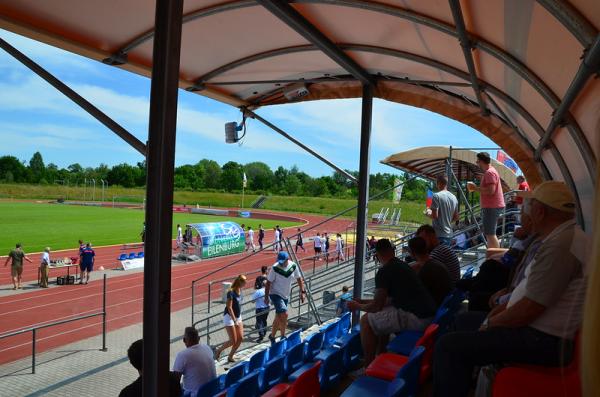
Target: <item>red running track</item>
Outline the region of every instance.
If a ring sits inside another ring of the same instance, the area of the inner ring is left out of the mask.
[[[100,312],[102,305],[102,280],[96,280],[87,285],[72,285],[46,289],[36,289],[28,292],[0,298],[0,335],[8,332],[84,314]],[[143,272],[107,278],[107,331],[113,331],[142,321],[143,285]],[[229,264],[243,255],[241,254],[172,267],[171,310],[178,311],[191,306],[191,281]],[[36,351],[41,352],[101,334],[102,316],[96,317],[38,330]],[[263,265],[271,265],[274,261],[273,251],[266,251],[212,275],[197,284],[195,299],[197,303],[206,301],[207,286],[210,279],[232,278],[238,274],[255,272]],[[31,332],[0,340],[0,365],[31,355]],[[120,248],[116,246],[96,249],[98,258],[95,266],[103,265],[106,269],[114,267]],[[343,231],[351,222],[346,220],[335,220],[327,223],[318,231]],[[29,280],[37,280],[37,255],[32,255],[33,264],[28,264],[26,274]],[[304,216],[310,224],[321,221],[322,217]],[[268,230],[265,239],[268,244],[272,241],[272,233]],[[312,249],[308,249],[301,257],[312,255]],[[10,271],[7,267],[2,274],[3,280]],[[6,284],[10,283],[10,273]],[[59,256],[70,256],[62,253]],[[291,235],[292,229],[286,234]]]

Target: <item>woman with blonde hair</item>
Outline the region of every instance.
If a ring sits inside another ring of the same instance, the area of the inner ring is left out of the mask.
[[[227,301],[223,317],[223,322],[229,338],[230,339],[215,351],[215,359],[219,359],[220,354],[226,349],[231,347],[228,357],[228,362],[231,363],[235,362],[234,355],[241,344],[243,339],[243,326],[241,314],[241,308],[243,301],[242,290],[246,283],[246,275],[239,275],[233,282],[227,294]]]

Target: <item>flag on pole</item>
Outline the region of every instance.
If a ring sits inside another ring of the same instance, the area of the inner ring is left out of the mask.
[[[498,151],[496,160],[501,163],[503,164],[512,170],[516,173],[518,168],[518,167],[515,161],[511,158],[504,152],[502,151]]]
[[[245,172],[243,174],[243,188],[246,188],[247,186],[247,178]]]
[[[393,202],[397,204],[400,202],[402,194],[404,184],[400,184],[401,182],[399,178],[395,178],[394,182],[394,186],[396,186],[394,190],[394,193]]]
[[[428,210],[431,206],[432,205],[433,193],[430,189],[427,190],[426,203],[426,207]]]

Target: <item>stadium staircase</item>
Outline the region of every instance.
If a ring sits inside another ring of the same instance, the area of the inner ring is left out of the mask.
[[[268,197],[263,195],[261,195],[251,204],[251,208],[257,209],[262,208],[264,204]]]

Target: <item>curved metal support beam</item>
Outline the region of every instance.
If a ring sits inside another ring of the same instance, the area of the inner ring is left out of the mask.
[[[182,19],[182,24],[213,15],[243,8],[257,6],[256,1],[252,0],[237,0],[229,3],[215,5],[190,12],[184,15]],[[130,51],[150,40],[154,37],[155,29],[153,28],[142,33],[130,41],[120,49],[112,56],[103,60],[104,63],[111,65],[118,65],[127,63],[127,55]]]
[[[451,9],[456,28],[456,30],[470,77],[471,84],[474,91],[483,116],[488,116],[489,112],[483,95],[482,94],[483,90],[479,84],[472,53],[471,52],[473,47],[466,30],[464,19],[459,0],[449,0],[449,4]]]
[[[391,5],[361,0],[290,0],[289,3],[324,4],[356,8],[398,17],[436,30],[451,36],[458,38],[458,33],[454,26],[425,15]],[[469,39],[472,46],[483,51],[492,56],[515,72],[536,90],[555,111],[560,105],[560,98],[550,89],[548,85],[524,64],[510,54],[500,48],[481,38],[470,35]],[[562,0],[538,0],[538,2],[563,24],[579,41],[584,47],[588,47],[597,33],[592,25],[574,8]],[[184,16],[184,23],[220,13],[258,5],[254,0],[236,0],[231,2],[201,9],[189,13]],[[589,143],[575,120],[571,120],[567,127],[572,137],[583,154],[589,174],[593,176],[595,172],[595,157]],[[131,41],[111,57],[106,59],[104,63],[113,64],[121,64],[127,62],[127,52],[153,37],[153,30],[149,30]],[[200,90],[204,87],[200,84],[195,86],[190,90]]]
[[[566,1],[562,0],[537,0],[537,2],[559,21],[580,43],[585,48],[591,46],[594,41],[598,31],[576,8]]]
[[[538,161],[541,157],[541,153],[549,143],[555,130],[563,124],[569,124],[573,122],[573,119],[569,112],[572,105],[592,74],[600,73],[600,33],[591,48],[586,53],[576,74],[566,92],[562,101],[554,113],[550,123],[541,139],[538,147],[536,150],[536,158]],[[576,136],[573,136],[584,156],[588,153],[584,145],[590,145],[587,141],[583,142],[577,141]],[[586,159],[586,163],[594,161],[596,159]]]
[[[257,0],[257,2],[292,29],[302,36],[309,42],[318,47],[322,52],[364,84],[370,85],[374,85],[375,81],[369,73],[360,65],[350,57],[317,28],[313,25],[300,13],[290,5],[285,2],[278,0]]]
[[[195,85],[187,89],[189,91],[194,91],[202,88],[207,81],[231,70],[254,62],[275,57],[299,52],[314,51],[318,51],[318,48],[311,44],[304,45],[281,48],[267,51],[242,58],[219,67],[199,77],[195,81]]]

